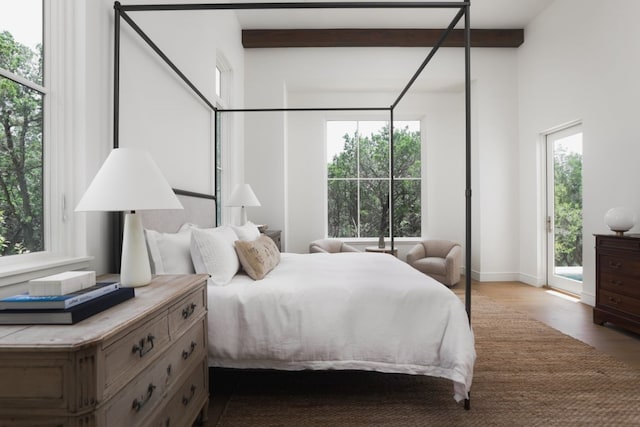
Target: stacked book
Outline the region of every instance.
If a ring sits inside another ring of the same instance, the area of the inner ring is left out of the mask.
[[[134,293],[133,288],[122,288],[119,282],[113,281],[106,281],[96,282],[95,272],[67,272],[39,279],[31,280],[28,285],[28,292],[0,299],[0,324],[73,324],[133,297]]]

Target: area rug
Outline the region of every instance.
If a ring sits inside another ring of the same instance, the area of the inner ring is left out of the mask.
[[[471,398],[471,410],[466,411],[452,399],[452,382],[442,379],[416,376],[347,371],[305,372],[260,372],[238,373],[234,390],[217,424],[221,427],[236,426],[311,426],[626,426],[640,426],[640,372],[585,344],[524,315],[501,305],[487,297],[473,293],[473,327],[476,339],[477,359]]]

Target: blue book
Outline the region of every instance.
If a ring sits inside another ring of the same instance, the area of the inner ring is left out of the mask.
[[[0,310],[13,309],[67,309],[98,297],[112,292],[120,288],[120,282],[98,282],[94,286],[75,292],[63,295],[49,296],[33,296],[25,293],[0,299]]]
[[[6,325],[65,324],[74,324],[80,321],[110,308],[135,296],[134,288],[118,288],[117,290],[72,307],[68,309],[12,309],[0,310],[0,324]]]

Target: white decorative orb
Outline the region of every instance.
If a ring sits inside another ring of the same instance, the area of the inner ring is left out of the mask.
[[[629,230],[635,225],[636,219],[636,215],[634,211],[625,207],[616,207],[607,211],[605,215],[605,222],[608,227],[617,234],[620,235]]]

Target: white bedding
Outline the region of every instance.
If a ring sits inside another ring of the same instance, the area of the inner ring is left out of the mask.
[[[209,364],[217,367],[298,370],[356,369],[392,373],[418,374],[448,378],[454,382],[454,398],[459,401],[467,397],[471,386],[475,357],[474,340],[463,304],[449,289],[390,255],[373,253],[299,254],[282,253],[281,263],[262,280],[255,281],[240,272],[227,286],[208,285],[209,312],[208,316]]]

